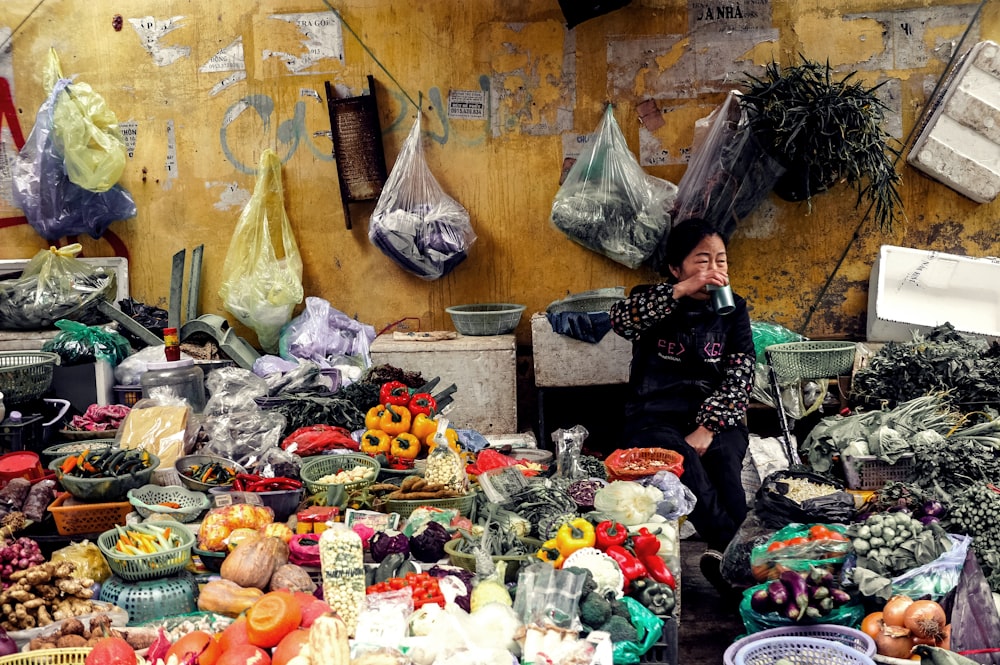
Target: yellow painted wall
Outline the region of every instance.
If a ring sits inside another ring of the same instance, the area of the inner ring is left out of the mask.
[[[218,287],[229,237],[254,183],[253,169],[263,149],[272,148],[282,157],[286,208],[304,257],[304,291],[380,329],[401,318],[416,317],[422,330],[451,328],[444,307],[468,302],[515,301],[536,312],[570,292],[654,280],[650,270],[632,270],[572,243],[548,221],[567,146],[594,129],[608,100],[634,153],[642,153],[649,173],[679,183],[695,120],[708,114],[749,68],[771,61],[793,62],[796,52],[859,74],[872,84],[885,76],[898,81],[901,137],[910,131],[976,4],[889,1],[747,0],[634,0],[631,6],[567,30],[556,0],[431,0],[413,3],[384,0],[345,0],[332,3],[343,17],[343,61],[329,56],[309,61],[310,43],[288,14],[330,20],[332,6],[321,0],[207,3],[197,0],[45,0],[5,0],[0,6],[0,29],[13,30],[7,61],[19,125],[27,134],[44,97],[40,71],[49,47],[57,49],[64,71],[99,90],[120,120],[137,122],[136,145],[121,182],[138,203],[138,217],[111,225],[129,252],[132,297],[165,307],[171,254],[205,243],[201,311],[222,313]],[[978,205],[901,164],[906,220],[887,236],[863,220],[850,190],[843,185],[807,204],[788,204],[772,196],[737,229],[730,246],[733,285],[748,297],[755,319],[771,320],[814,337],[863,337],[869,268],[882,243],[978,255],[997,255],[996,204]],[[427,160],[444,189],[468,208],[478,239],[467,260],[446,278],[429,283],[401,271],[370,244],[366,233],[371,204],[352,205],[353,230],[346,230],[331,151],[324,81],[361,94],[367,74],[374,74],[386,155],[390,169],[416,114],[410,99],[421,103]],[[448,118],[443,104],[450,90],[490,90],[487,119]],[[0,259],[28,257],[47,244],[27,225],[0,227]],[[215,90],[233,71],[203,71],[214,55],[242,39],[246,79]],[[666,123],[653,133],[641,128],[635,105],[654,98]],[[986,8],[968,43],[1000,36],[996,4]],[[82,239],[87,256],[113,255],[107,240]],[[808,312],[843,254],[844,260],[812,317]],[[0,187],[0,218],[18,216]],[[725,8],[758,17],[750,22],[725,18]],[[164,28],[145,44],[140,32],[153,23]],[[522,345],[530,341],[527,315],[516,332]],[[273,51],[306,61],[298,69]]]

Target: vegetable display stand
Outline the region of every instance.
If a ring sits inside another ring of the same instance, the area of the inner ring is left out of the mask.
[[[678,665],[678,623],[675,618],[670,617],[664,620],[661,637],[640,659],[641,665]],[[732,665],[730,662],[725,665]]]

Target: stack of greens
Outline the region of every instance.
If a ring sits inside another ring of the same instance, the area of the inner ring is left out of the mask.
[[[961,410],[966,412],[1000,405],[1000,343],[989,344],[981,338],[963,336],[949,323],[935,328],[924,336],[916,334],[912,342],[902,343],[889,342],[871,358],[868,367],[858,370],[852,380],[852,401],[863,404],[878,404],[884,402],[891,406],[932,392],[945,391],[951,403]]]

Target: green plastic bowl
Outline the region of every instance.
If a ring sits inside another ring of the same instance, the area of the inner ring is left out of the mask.
[[[153,472],[160,466],[160,459],[155,454],[149,453],[150,459],[150,465],[132,474],[106,478],[82,478],[63,473],[60,468],[63,463],[70,455],[62,456],[49,463],[48,468],[54,471],[61,486],[75,498],[82,501],[101,502],[119,502],[125,500],[129,490],[139,488],[150,483]]]

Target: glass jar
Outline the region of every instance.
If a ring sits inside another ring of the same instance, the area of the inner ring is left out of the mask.
[[[163,388],[175,396],[186,400],[194,413],[200,413],[204,410],[206,403],[206,397],[204,385],[204,374],[201,368],[195,365],[193,359],[188,358],[175,361],[148,363],[147,370],[140,378],[140,383],[142,387],[143,398],[151,397],[154,390]]]

